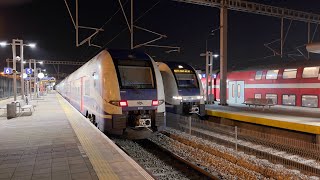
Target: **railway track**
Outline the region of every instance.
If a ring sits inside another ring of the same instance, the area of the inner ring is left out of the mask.
[[[290,146],[291,148],[286,144],[280,144],[280,142],[273,141],[269,139],[268,142],[264,139],[259,139],[258,137],[252,136],[242,133],[238,135],[238,140],[236,141],[233,132],[225,127],[220,128],[219,126],[220,125],[216,126],[211,123],[203,123],[199,120],[200,124],[196,121],[192,123],[192,127],[188,125],[188,121],[183,120],[179,122],[179,125],[174,125],[173,128],[179,131],[185,132],[185,136],[186,135],[191,133],[193,137],[198,137],[202,139],[207,140],[214,144],[219,144],[223,146],[231,149],[235,149],[235,144],[237,141],[237,147],[239,152],[243,152],[247,154],[252,155],[260,159],[265,159],[275,164],[280,164],[284,167],[291,169],[295,169],[307,175],[316,177],[314,178],[319,180],[320,168],[318,159],[318,155],[315,156],[307,151],[305,154],[309,154],[308,156],[304,156],[304,153],[299,153],[299,155],[294,153],[296,151],[294,147]],[[258,144],[254,143],[258,142]]]
[[[204,171],[191,163],[186,161],[178,156],[173,154],[151,141],[147,139],[141,140],[132,140],[124,139],[112,136],[111,139],[122,149],[130,156],[139,164],[157,179],[187,179],[196,180],[217,179],[221,179]]]

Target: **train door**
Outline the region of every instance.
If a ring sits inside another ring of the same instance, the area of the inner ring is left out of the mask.
[[[244,102],[244,81],[229,81],[228,87],[229,91],[228,98],[229,96],[229,103],[235,103],[240,104]]]
[[[228,93],[229,101],[229,103],[236,103],[236,93],[235,95],[236,91],[235,92],[236,85],[236,81],[229,81],[228,86],[229,95]]]
[[[244,102],[244,81],[236,81],[237,88],[236,92],[237,91],[236,103],[240,104]]]

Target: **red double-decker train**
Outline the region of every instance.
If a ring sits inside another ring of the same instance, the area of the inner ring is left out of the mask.
[[[308,65],[303,65],[301,66],[284,66],[280,68],[260,68],[252,70],[233,71],[228,73],[227,80],[227,97],[228,103],[236,103],[241,104],[248,98],[263,98],[272,99],[273,103],[279,105],[298,106],[302,107],[319,108],[320,106],[319,102],[320,86],[320,76],[319,72],[320,66]],[[220,80],[219,73],[213,76],[213,83],[212,92],[215,99],[219,101],[220,95],[219,89]],[[203,75],[202,80],[204,91],[206,88],[206,81]]]

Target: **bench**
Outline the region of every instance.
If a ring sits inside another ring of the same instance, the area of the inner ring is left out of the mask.
[[[24,109],[29,109],[31,113],[33,108],[34,112],[35,110],[35,105],[30,104],[30,100],[29,102],[26,98],[26,101],[17,101],[13,102],[17,104],[15,105],[19,108],[19,112],[26,110]]]
[[[243,103],[242,104],[248,105],[250,109],[251,106],[257,107],[258,106],[262,106],[263,108],[264,111],[264,107],[267,106],[269,107],[269,110],[271,106],[274,106],[272,99],[267,99],[261,98],[263,99],[255,98],[249,98]]]

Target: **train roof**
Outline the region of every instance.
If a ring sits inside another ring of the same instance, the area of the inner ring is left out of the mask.
[[[150,57],[144,52],[135,50],[121,49],[105,49],[109,52],[113,59],[124,59],[141,60],[150,60]]]
[[[304,67],[311,66],[320,66],[320,60],[304,60],[302,61],[295,61],[287,62],[289,61],[284,62],[280,62],[271,64],[267,64],[255,66],[244,67],[240,68],[234,67],[229,69],[230,73],[232,71],[242,71],[257,70],[274,69],[292,68]]]
[[[179,68],[179,65],[185,67],[183,68],[192,69],[194,68],[188,64],[183,62],[171,61],[160,61],[162,62],[166,64],[167,64],[170,69],[174,69]]]

